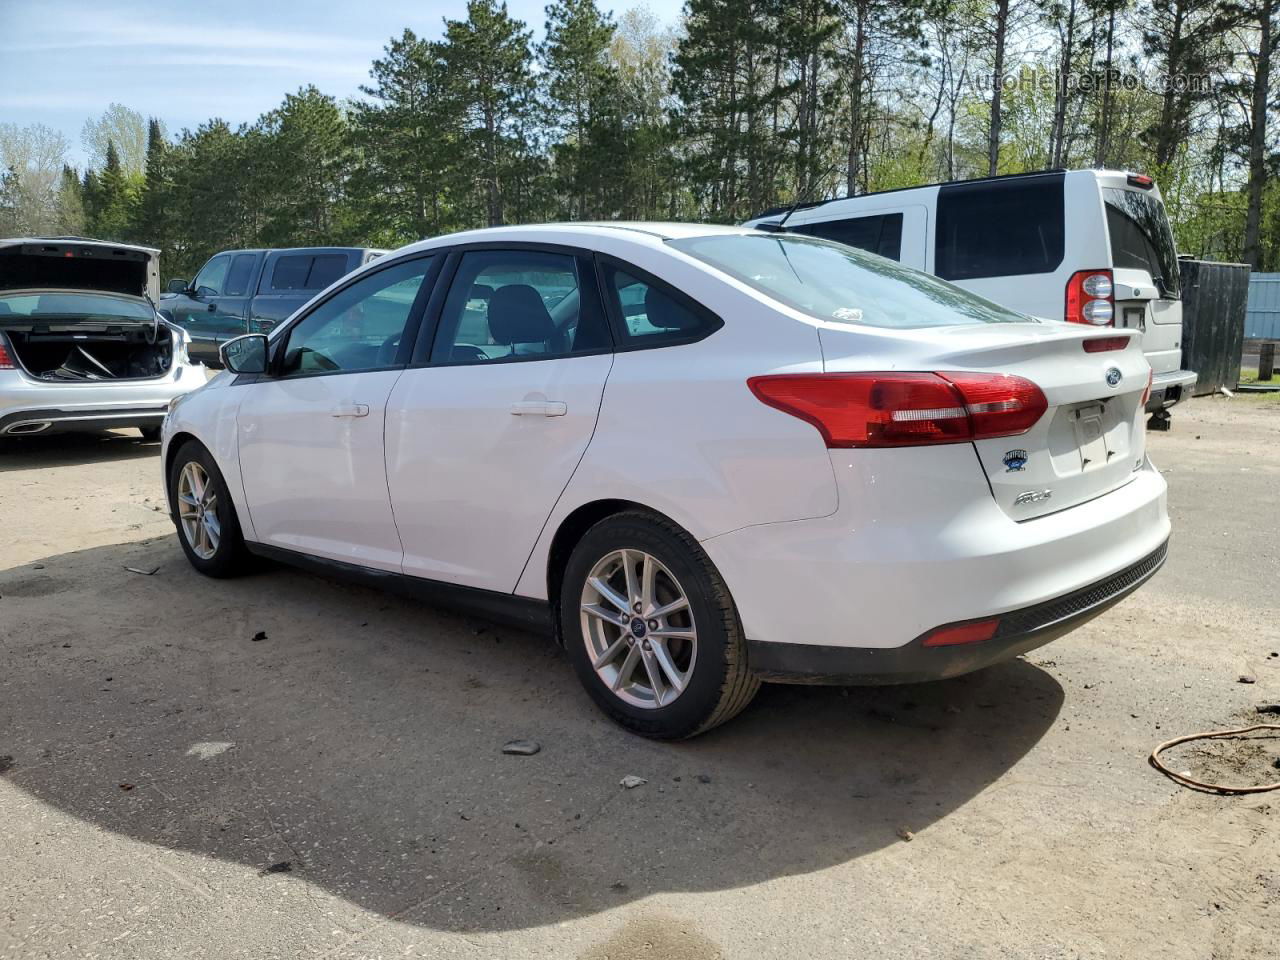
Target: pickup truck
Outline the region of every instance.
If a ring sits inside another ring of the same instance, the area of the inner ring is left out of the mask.
[[[178,278],[169,280],[160,298],[159,314],[190,333],[189,352],[192,358],[220,368],[219,345],[246,332],[265,333],[339,278],[386,252],[380,249],[343,247],[298,248],[223,251],[208,259],[192,281]]]

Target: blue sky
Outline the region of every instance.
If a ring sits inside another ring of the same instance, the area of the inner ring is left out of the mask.
[[[0,122],[43,123],[64,133],[71,145],[70,160],[81,165],[80,129],[87,117],[100,114],[113,100],[162,119],[172,134],[217,115],[234,124],[250,121],[278,104],[285,94],[309,82],[336,97],[354,96],[388,39],[408,26],[421,36],[439,36],[443,19],[465,16],[465,0],[220,0],[211,3],[180,0],[0,0]],[[620,11],[644,4],[662,21],[676,22],[683,0],[599,0],[602,8]],[[543,32],[545,0],[507,0],[511,13],[529,24],[538,40]]]

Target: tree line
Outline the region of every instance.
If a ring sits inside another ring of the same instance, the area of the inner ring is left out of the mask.
[[[554,0],[539,36],[497,0],[469,0],[465,20],[447,20],[438,40],[407,30],[389,41],[357,97],[343,101],[307,85],[252,123],[235,126],[218,117],[170,138],[162,123],[117,104],[85,125],[86,169],[68,166],[66,140],[46,127],[0,124],[0,235],[80,234],[162,247],[166,275],[188,274],[216,250],[239,247],[345,244],[389,246],[469,227],[574,219],[742,220],[773,206],[931,182],[1054,167],[1123,167],[1153,174],[1164,192],[1181,252],[1280,271],[1280,80],[1274,58],[1280,38],[1280,0],[689,0],[679,25],[663,25],[641,7],[613,17],[592,0]]]

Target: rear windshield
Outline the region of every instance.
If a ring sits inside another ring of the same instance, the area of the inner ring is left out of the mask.
[[[1108,187],[1103,189],[1113,266],[1117,268],[1141,269],[1150,273],[1165,298],[1177,298],[1179,294],[1179,274],[1176,249],[1163,204],[1150,193]]]
[[[889,328],[916,328],[978,323],[1035,322],[1031,318],[1013,312],[975,294],[898,263],[842,244],[809,237],[761,232],[757,234],[720,235],[668,241],[673,246],[786,305],[822,321]]]
[[[60,319],[115,319],[152,321],[154,316],[151,306],[145,303],[96,294],[68,292],[52,292],[37,294],[0,294],[0,324],[10,318],[55,320]]]

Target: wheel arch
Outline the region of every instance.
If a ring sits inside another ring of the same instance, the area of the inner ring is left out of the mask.
[[[671,517],[645,504],[630,500],[614,498],[593,500],[580,505],[566,515],[557,528],[551,540],[547,555],[546,572],[546,582],[547,594],[553,614],[556,643],[563,645],[564,639],[560,618],[558,598],[565,570],[574,549],[589,529],[604,519],[624,512],[637,511],[646,513],[682,529],[687,529]]]

